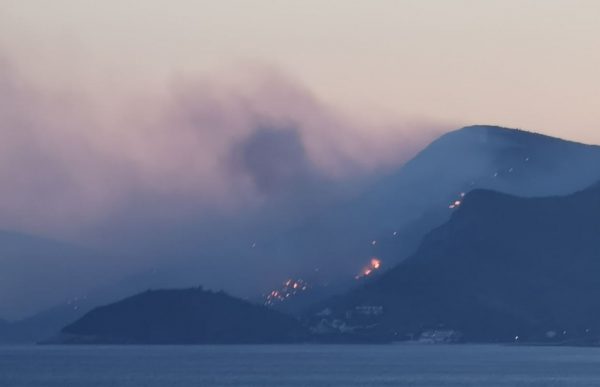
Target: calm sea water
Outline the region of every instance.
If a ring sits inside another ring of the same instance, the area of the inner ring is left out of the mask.
[[[326,386],[330,387],[369,386],[600,386],[600,348],[525,347],[482,345],[404,345],[356,346],[282,345],[278,346],[132,346],[128,347],[108,346],[42,346],[0,347],[0,386],[18,387],[23,386],[63,387],[126,386],[162,387],[185,386]]]

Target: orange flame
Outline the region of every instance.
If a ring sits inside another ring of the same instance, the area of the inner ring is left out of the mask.
[[[308,290],[309,286],[307,282],[301,279],[294,279],[290,278],[283,283],[279,289],[273,290],[270,293],[266,294],[264,304],[270,306],[271,306],[279,302],[283,302],[287,299],[297,295],[301,292]]]
[[[363,268],[361,272],[361,273],[356,276],[355,275],[355,279],[359,279],[370,275],[381,267],[381,260],[375,257],[372,257],[370,261],[369,265]]]
[[[372,258],[371,261],[371,267],[374,269],[379,269],[381,264],[381,262],[380,260],[376,258]]]

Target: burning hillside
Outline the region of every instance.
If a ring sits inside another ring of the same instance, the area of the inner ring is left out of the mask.
[[[265,296],[265,300],[264,304],[267,306],[272,306],[278,303],[283,302],[309,289],[308,283],[302,279],[292,279],[290,278],[283,283],[278,289],[273,290]]]
[[[379,270],[381,266],[381,262],[378,258],[374,257],[372,257],[368,265],[363,268],[359,274],[355,276],[355,279],[358,280],[362,278],[366,277],[370,275],[377,270]]]

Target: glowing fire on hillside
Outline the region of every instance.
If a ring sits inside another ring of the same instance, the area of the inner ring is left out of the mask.
[[[459,196],[460,196],[460,199],[453,201],[449,206],[450,209],[454,209],[459,207],[462,203],[462,199],[464,198],[466,194],[463,192],[461,192]]]
[[[284,282],[280,288],[273,290],[265,296],[265,300],[264,304],[268,306],[274,305],[280,302],[283,302],[296,295],[309,289],[309,286],[307,282],[301,279],[289,279]]]
[[[381,260],[375,257],[372,257],[370,261],[369,265],[365,266],[358,275],[354,276],[356,280],[366,277],[370,275],[381,267]]]

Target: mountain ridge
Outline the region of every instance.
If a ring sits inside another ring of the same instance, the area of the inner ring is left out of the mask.
[[[410,256],[415,250],[426,233],[449,219],[453,212],[449,206],[473,189],[489,189],[527,197],[567,194],[583,188],[600,179],[600,146],[584,144],[536,133],[487,125],[464,127],[440,136],[404,165],[387,174],[357,198],[337,205],[296,227],[286,235],[277,237],[267,246],[260,245],[256,252],[265,255],[282,255],[290,249],[299,261],[307,262],[314,257],[329,257],[325,262],[314,261],[313,265],[323,272],[344,273],[347,279],[355,275],[346,268],[358,268],[372,256],[380,258],[385,266],[389,267]]]
[[[389,268],[413,254],[425,235],[451,218],[457,212],[448,205],[462,199],[461,194],[482,188],[528,196],[565,194],[584,187],[600,178],[600,146],[588,145],[516,129],[481,125],[464,127],[440,136],[404,166],[396,168],[360,195],[334,205],[308,221],[283,230],[273,227],[268,240],[257,239],[235,232],[224,235],[219,245],[206,250],[204,245],[198,245],[194,261],[219,261],[219,254],[241,256],[251,266],[263,293],[267,293],[291,276],[311,279],[310,288],[320,287],[307,301],[315,302],[350,288],[357,283],[354,278],[372,257],[380,258],[383,268]],[[211,271],[190,261],[189,267],[185,265],[149,270],[148,276],[131,277],[126,286],[116,285],[110,294],[116,298],[150,287],[173,287],[205,282],[201,275]],[[107,297],[98,297],[84,304],[77,302],[78,312],[62,296],[60,306],[23,322],[21,331],[33,338],[45,320],[56,326],[63,314],[63,325],[78,317],[94,303],[107,301]],[[290,302],[285,307],[275,306],[297,314],[301,313],[308,302],[294,304]],[[232,289],[209,282],[210,287]],[[236,274],[239,279],[236,283],[244,283],[244,276]],[[65,269],[66,281],[71,273]],[[237,296],[250,293],[238,291]],[[6,295],[18,293],[5,291]],[[40,275],[47,275],[45,268]]]
[[[478,190],[466,195],[463,203],[448,222],[428,233],[416,253],[374,281],[344,296],[330,300],[332,317],[328,317],[329,329],[336,319],[349,326],[369,323],[376,328],[366,334],[400,340],[419,338],[437,331],[454,332],[465,341],[486,342],[545,342],[600,343],[600,332],[595,329],[600,323],[600,285],[594,274],[600,272],[600,221],[596,215],[600,210],[600,183],[569,195],[538,198],[523,198],[487,190]],[[365,305],[380,307],[383,312],[377,316],[350,316]]]

